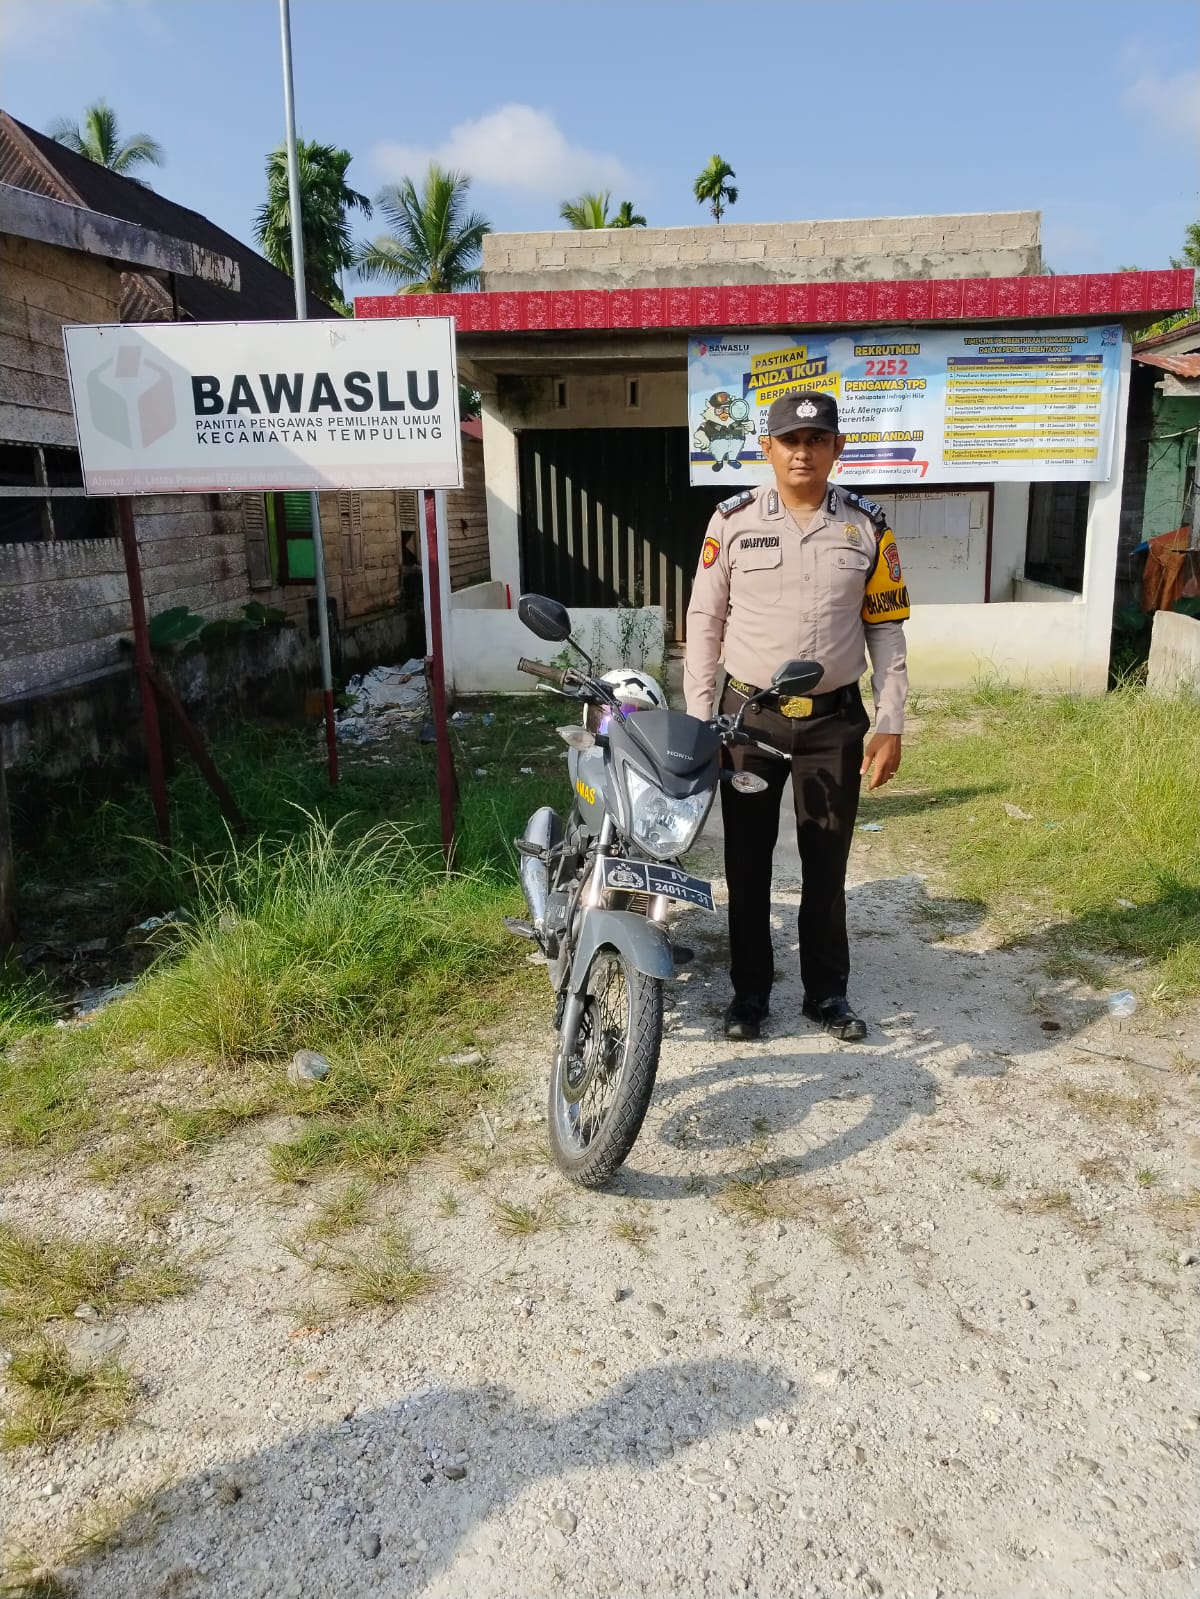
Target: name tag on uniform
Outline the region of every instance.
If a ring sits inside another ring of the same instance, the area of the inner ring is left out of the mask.
[[[771,549],[780,548],[781,541],[779,535],[751,535],[740,538],[738,546],[740,550]]]

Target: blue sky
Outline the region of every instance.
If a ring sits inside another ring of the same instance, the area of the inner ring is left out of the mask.
[[[489,0],[291,0],[300,134],[352,150],[351,182],[369,194],[436,155],[474,174],[473,200],[498,230],[555,227],[560,201],[586,188],[607,187],[662,226],[706,221],[691,193],[692,178],[715,150],[734,165],[741,197],[728,220],[754,221],[1040,208],[1046,259],[1058,272],[1163,266],[1200,210],[1200,11],[1193,0],[1038,0],[898,0],[748,5],[689,0]],[[0,105],[39,129],[103,95],[116,107],[123,130],[151,132],[168,151],[153,185],[247,240],[262,193],[264,153],[283,136],[276,0],[5,0],[0,9]]]

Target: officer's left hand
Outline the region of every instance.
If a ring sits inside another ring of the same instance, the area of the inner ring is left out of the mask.
[[[875,790],[890,781],[899,768],[901,762],[902,744],[901,735],[877,733],[866,744],[860,775],[866,776],[870,772],[868,790]]]

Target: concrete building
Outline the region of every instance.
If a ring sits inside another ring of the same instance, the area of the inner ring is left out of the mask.
[[[458,688],[523,687],[511,666],[529,640],[505,606],[524,589],[543,588],[582,613],[585,638],[660,628],[668,645],[678,645],[704,526],[726,488],[694,486],[689,468],[688,355],[691,341],[770,331],[784,341],[850,330],[984,330],[1119,327],[1112,465],[1105,481],[1058,483],[999,480],[920,484],[880,475],[859,487],[888,507],[898,536],[915,608],[909,630],[912,678],[918,688],[962,684],[991,673],[1034,684],[1101,690],[1107,678],[1132,330],[1192,299],[1192,273],[1175,271],[1083,277],[1041,275],[1039,213],[1021,213],[488,236],[483,251],[483,292],[471,295],[378,297],[358,301],[356,315],[455,315],[463,373],[481,393],[491,584],[454,597],[472,613],[452,630]],[[645,623],[621,615],[629,607],[648,612]]]

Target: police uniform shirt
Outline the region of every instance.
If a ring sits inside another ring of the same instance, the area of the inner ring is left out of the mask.
[[[776,669],[790,658],[814,659],[825,667],[817,694],[858,682],[870,654],[877,732],[901,734],[908,691],[903,623],[910,611],[895,539],[880,507],[847,489],[828,486],[821,507],[802,524],[785,508],[776,488],[748,490],[721,503],[710,522],[703,545],[687,615],[685,694],[688,713],[706,720],[712,716],[717,664],[722,660],[730,676],[758,687],[768,686]]]

